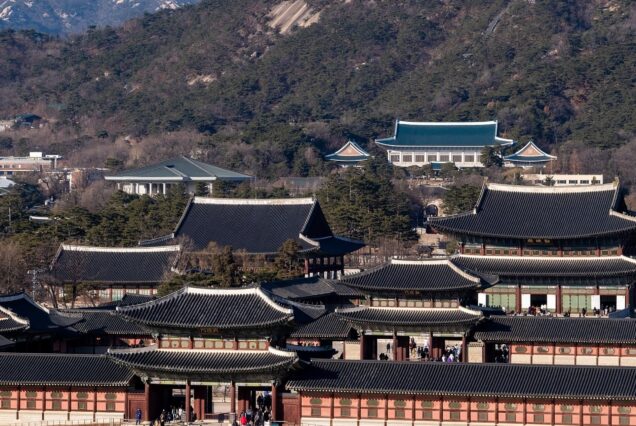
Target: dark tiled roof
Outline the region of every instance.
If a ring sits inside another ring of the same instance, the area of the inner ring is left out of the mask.
[[[114,248],[62,245],[57,257],[53,262],[51,268],[51,273],[54,278],[62,282],[126,283],[143,283],[152,284],[161,282],[170,271],[179,253],[179,246],[151,247],[123,248]]]
[[[81,333],[95,335],[115,335],[138,336],[148,336],[152,333],[135,323],[128,321],[121,316],[110,310],[98,309],[93,310],[85,309],[76,309],[74,310],[66,310],[62,313],[81,319],[73,327]]]
[[[363,290],[400,291],[447,291],[479,288],[482,280],[466,273],[447,260],[405,261],[392,260],[389,264],[357,274],[343,277],[341,282],[349,286]]]
[[[352,328],[351,324],[334,313],[329,313],[314,321],[299,328],[290,335],[291,338],[326,339],[347,339],[352,334]]]
[[[21,318],[13,313],[13,312],[0,306],[0,332],[6,333],[26,329],[29,324],[28,320]]]
[[[429,224],[436,230],[461,235],[472,235],[484,237],[530,239],[572,239],[603,236],[636,230],[636,219],[616,211],[623,206],[618,186],[614,184],[579,187],[546,187],[487,184],[484,189],[474,212],[445,217],[429,218]]]
[[[79,319],[66,316],[55,311],[44,308],[35,302],[25,293],[19,293],[11,295],[0,296],[0,307],[10,310],[14,314],[30,323],[26,332],[31,333],[44,333],[59,332],[63,330],[67,332],[75,332],[70,327],[79,321]]]
[[[109,350],[109,356],[130,368],[142,370],[157,371],[162,371],[170,373],[205,374],[243,373],[269,371],[291,366],[298,360],[295,352],[288,352],[272,349],[268,351],[243,351],[239,350],[227,351],[199,350],[160,350],[153,346],[148,348],[124,350]]]
[[[102,355],[12,353],[11,353],[0,353],[0,385],[79,385],[102,386],[127,386],[133,377],[133,373],[128,369],[119,365],[109,358]]]
[[[521,316],[495,316],[480,323],[475,329],[475,338],[479,340],[504,343],[521,342],[570,343],[618,344],[627,343],[636,344],[636,320],[632,319],[578,318],[564,318]]]
[[[323,251],[328,254],[344,254],[362,247],[361,243],[334,237],[318,203],[310,198],[272,200],[222,199],[195,197],[189,204],[174,234],[175,237],[186,236],[192,241],[194,249],[205,249],[211,242],[221,246],[229,246],[236,250],[244,250],[250,253],[277,253],[286,240],[295,240],[303,251]]]
[[[454,396],[507,397],[528,397],[566,399],[576,398],[614,400],[636,400],[636,368],[589,366],[558,366],[498,364],[413,362],[314,360],[311,367],[301,371],[287,383],[287,388],[303,391],[385,393]]]
[[[117,312],[126,318],[143,325],[159,327],[180,328],[185,329],[207,327],[219,329],[246,329],[264,327],[287,323],[293,319],[293,313],[291,309],[287,309],[272,301],[262,290],[255,288],[233,289],[209,289],[186,287],[167,296],[146,303],[125,307],[118,307]]]
[[[504,144],[512,144],[513,141],[497,137],[497,121],[481,122],[415,122],[401,121],[397,120],[395,124],[394,136],[376,140],[377,145],[392,147],[480,147]]]
[[[292,300],[306,300],[333,296],[354,297],[358,297],[362,295],[359,291],[337,282],[315,276],[313,277],[295,279],[291,280],[267,282],[262,284],[263,288],[277,296]]]
[[[373,307],[357,307],[351,308],[338,309],[334,312],[341,318],[356,324],[399,326],[414,326],[461,325],[475,323],[481,318],[481,313],[463,308],[436,309],[414,308],[395,308]]]
[[[624,256],[601,257],[597,256],[589,257],[560,257],[482,256],[459,255],[454,257],[450,260],[460,268],[476,274],[490,274],[498,276],[502,282],[506,282],[508,278],[513,278],[517,281],[524,282],[544,278],[564,283],[597,283],[601,280],[605,281],[609,280],[617,283],[631,283],[636,277],[636,261]]]

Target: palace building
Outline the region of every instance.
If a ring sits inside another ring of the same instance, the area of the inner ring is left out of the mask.
[[[325,156],[325,160],[334,162],[342,167],[354,167],[367,160],[371,157],[369,153],[363,149],[356,143],[350,140],[349,139],[340,149],[335,152]]]
[[[182,248],[176,245],[153,247],[137,247],[131,248],[83,246],[62,244],[51,264],[49,274],[54,281],[60,285],[58,298],[64,297],[64,286],[82,284],[90,287],[95,299],[101,302],[119,301],[127,293],[149,295],[155,294],[158,284],[167,279],[172,274]]]
[[[546,188],[485,184],[475,210],[463,214],[429,219],[428,227],[458,241],[458,253],[446,258],[418,260],[393,259],[381,266],[350,275],[325,277],[323,271],[341,268],[342,263],[327,260],[359,245],[332,235],[318,204],[312,200],[275,201],[193,200],[173,235],[150,243],[161,244],[186,235],[200,251],[213,242],[268,256],[289,238],[301,245],[311,276],[238,288],[199,288],[188,286],[162,297],[128,293],[120,300],[87,309],[48,310],[23,293],[0,298],[0,421],[130,419],[139,408],[146,422],[156,419],[162,410],[182,406],[188,419],[230,422],[240,413],[262,405],[276,421],[289,425],[336,426],[636,425],[636,321],[633,317],[636,262],[631,257],[636,221],[627,210],[617,183],[582,187]],[[127,263],[117,255],[90,260],[96,265]],[[149,275],[166,263],[139,264]]]
[[[393,136],[375,140],[376,144],[383,148],[387,149],[387,156],[390,163],[399,167],[422,166],[429,164],[452,163],[458,168],[471,167],[483,167],[480,158],[482,151],[485,147],[497,147],[513,145],[514,141],[497,136],[497,121],[477,122],[413,122],[396,120]]]
[[[548,154],[541,150],[534,142],[530,141],[523,147],[514,153],[503,157],[505,167],[539,168],[543,168],[552,161],[556,160],[557,157]]]
[[[228,246],[237,251],[267,259],[274,258],[285,242],[289,240],[296,242],[304,259],[304,275],[320,274],[333,278],[344,271],[344,255],[364,247],[363,243],[334,235],[317,201],[310,198],[270,199],[230,199],[199,197],[194,197],[188,204],[183,215],[174,232],[164,237],[141,242],[141,245],[158,245],[185,238],[191,245],[187,250],[203,252],[212,244],[218,247]]]

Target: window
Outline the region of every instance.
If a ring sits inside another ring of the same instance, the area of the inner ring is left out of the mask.
[[[630,425],[630,418],[631,417],[622,415],[620,416],[619,417],[619,425],[622,426],[626,426]]]
[[[597,415],[593,415],[591,416],[590,417],[590,424],[595,425],[601,425],[601,416]]]
[[[11,403],[10,399],[1,399],[0,402],[0,408],[5,409],[10,409],[11,407]]]
[[[516,413],[512,412],[507,412],[505,416],[507,422],[516,422]]]
[[[26,403],[27,410],[28,409],[35,409],[36,407],[36,401],[33,399],[28,399]]]
[[[481,422],[486,422],[489,420],[487,411],[479,411],[478,414],[478,421]]]
[[[544,423],[544,415],[542,414],[534,414],[534,423]]]
[[[81,411],[86,411],[87,409],[87,405],[86,401],[78,401],[78,410]]]
[[[434,162],[438,161],[438,159],[437,154],[428,154],[428,161],[430,162]]]
[[[341,413],[341,417],[350,417],[351,415],[351,411],[350,407],[341,407],[340,411]]]
[[[464,162],[471,163],[475,162],[475,155],[473,154],[467,154],[465,155],[464,156]]]
[[[453,154],[452,157],[452,161],[455,163],[461,163],[462,161],[462,155],[460,154]]]
[[[311,407],[311,416],[314,417],[319,417],[322,415],[322,411],[320,407]]]
[[[378,417],[378,409],[374,407],[369,407],[367,411],[368,415],[369,418],[373,418]]]
[[[52,410],[54,410],[58,411],[62,409],[61,402],[60,400],[53,400],[52,403]]]
[[[458,421],[461,419],[460,412],[455,410],[451,411],[450,412],[450,420],[454,421]]]
[[[402,408],[395,410],[395,417],[397,418],[404,419],[405,417],[405,410]]]
[[[113,402],[107,402],[106,405],[106,411],[112,412],[116,411],[116,404]]]
[[[559,351],[560,354],[570,354],[571,352],[571,348],[569,347],[560,347],[558,351]]]
[[[415,157],[415,162],[418,163],[423,163],[427,160],[425,160],[425,155],[421,154],[416,154]]]
[[[402,156],[402,162],[408,162],[408,163],[412,162],[412,155],[410,154],[406,154]]]
[[[571,414],[563,414],[562,417],[562,423],[565,424],[573,424],[573,419]]]
[[[392,154],[390,157],[390,161],[393,163],[401,162],[400,161],[400,155],[398,154],[399,155]]]
[[[448,154],[440,154],[440,162],[449,162],[450,160],[450,155]]]

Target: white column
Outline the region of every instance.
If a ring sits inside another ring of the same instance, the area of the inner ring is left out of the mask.
[[[149,195],[152,195],[153,184],[151,183],[149,183]]]
[[[165,196],[166,192],[166,183],[163,183],[163,193]]]

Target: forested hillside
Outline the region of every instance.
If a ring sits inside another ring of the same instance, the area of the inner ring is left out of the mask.
[[[320,156],[352,136],[364,144],[377,135],[391,133],[394,119],[443,120],[498,120],[501,134],[524,142],[531,139],[548,151],[560,146],[560,168],[581,171],[590,168],[611,173],[622,172],[626,149],[595,151],[629,145],[636,133],[634,70],[636,66],[636,4],[627,0],[522,0],[479,2],[460,0],[432,1],[308,1],[313,11],[319,13],[316,24],[281,34],[270,26],[269,12],[280,2],[264,0],[205,0],[201,4],[148,16],[115,29],[94,30],[64,42],[34,33],[6,32],[0,34],[0,116],[8,117],[25,111],[38,113],[52,122],[44,129],[0,135],[1,154],[37,148],[58,153],[77,163],[101,165],[110,157],[129,163],[146,162],[178,152],[189,153],[209,161],[261,176],[322,174],[326,167]],[[567,154],[573,146],[582,147],[575,162]],[[596,165],[585,160],[601,158]]]

